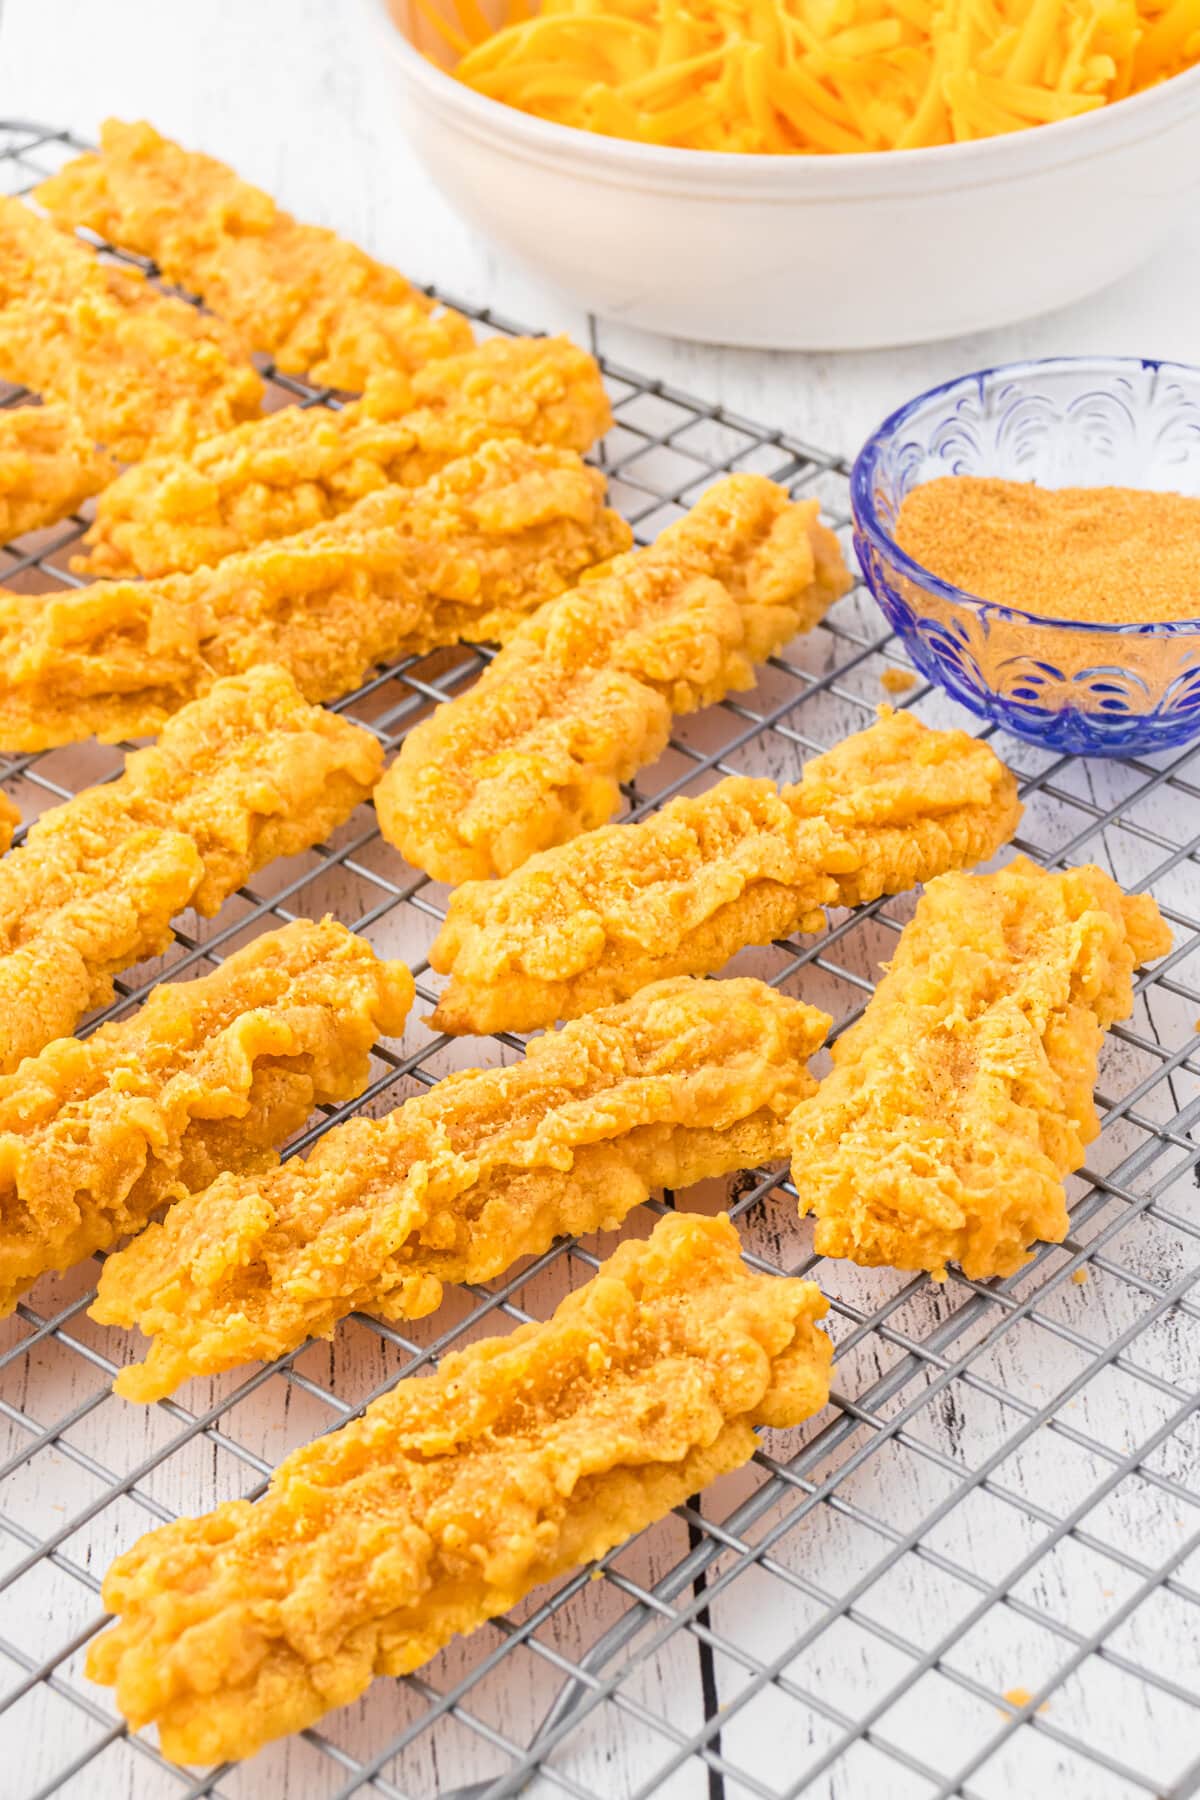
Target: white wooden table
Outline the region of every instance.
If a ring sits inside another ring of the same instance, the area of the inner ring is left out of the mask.
[[[1071,312],[939,346],[840,357],[737,352],[656,339],[593,320],[505,263],[449,212],[408,153],[390,87],[368,61],[355,0],[6,0],[0,24],[0,114],[94,133],[103,115],[146,116],[170,135],[222,156],[306,218],[327,223],[418,278],[534,326],[567,330],[621,362],[846,456],[893,404],[950,374],[1014,357],[1088,350],[1200,359],[1200,218],[1181,218],[1177,239],[1153,265]],[[1056,1704],[1047,1718],[1078,1736],[1100,1738],[1133,1769],[1195,1755],[1186,1711],[1157,1696],[1133,1716],[1119,1687],[1093,1681]],[[1146,1789],[1057,1753],[1052,1736],[1026,1733],[969,1791],[991,1800],[1133,1800]],[[625,1800],[654,1768],[653,1735],[611,1709],[595,1715],[559,1766],[597,1800]],[[730,1715],[724,1752],[771,1791],[785,1787],[801,1747],[809,1754],[829,1722],[810,1719],[801,1742],[795,1710],[769,1692],[756,1710]],[[713,1613],[718,1630],[769,1658],[812,1620],[812,1601],[767,1577],[738,1584]],[[0,1797],[29,1800],[65,1761],[53,1718],[14,1710],[0,1726]],[[1064,1555],[1044,1564],[1021,1592],[1088,1630],[1131,1590],[1127,1570],[1098,1592],[1096,1565]],[[219,1789],[242,1800],[316,1800],[333,1793],[326,1759],[300,1742],[268,1754]],[[870,1463],[856,1497],[903,1532],[938,1500],[937,1468],[895,1451]],[[687,1733],[703,1718],[702,1665],[693,1639],[677,1640],[633,1685],[638,1702]],[[1011,1337],[979,1366],[993,1386],[1039,1406],[1079,1364],[1054,1365],[1063,1342],[1033,1331]],[[1060,1439],[1037,1438],[1000,1474],[1054,1515],[1067,1514],[1093,1479]],[[420,1739],[399,1778],[403,1792],[428,1796],[495,1772],[497,1761],[467,1731],[445,1731],[432,1748]],[[1194,1613],[1167,1603],[1126,1632],[1121,1649],[1185,1684],[1198,1676]],[[1009,1516],[977,1495],[978,1507],[949,1526],[938,1547],[991,1579],[1023,1549]],[[161,1800],[186,1790],[161,1770],[113,1751],[61,1790],[71,1800]],[[1062,1416],[1121,1448],[1137,1443],[1156,1421],[1134,1384],[1115,1382],[1103,1397],[1087,1388]],[[1034,1637],[992,1635],[995,1614],[960,1661],[987,1690],[1036,1685],[1044,1672]],[[1061,1287],[1053,1304],[1054,1325],[1109,1344],[1135,1317],[1119,1284],[1095,1278],[1089,1288]],[[815,1671],[833,1699],[885,1688],[894,1672],[876,1639],[856,1640],[848,1622]],[[862,1548],[852,1518],[823,1508],[797,1568],[837,1589],[853,1582]],[[926,1568],[877,1598],[882,1619],[920,1642],[935,1640],[953,1611]],[[1153,1492],[1118,1504],[1097,1527],[1148,1560],[1166,1554],[1182,1524]],[[498,1728],[525,1742],[556,1683],[538,1689],[532,1658],[492,1680],[482,1703]],[[916,1691],[907,1712],[887,1718],[889,1735],[919,1757],[938,1736],[971,1741],[970,1708]],[[892,1760],[866,1748],[847,1776],[813,1787],[823,1800],[887,1800],[931,1791]],[[920,1427],[945,1465],[979,1463],[993,1447],[986,1412],[962,1419],[948,1390],[939,1417]],[[0,1499],[38,1532],[93,1492],[63,1464],[49,1490],[33,1474]],[[314,1350],[308,1361],[357,1396],[379,1350],[358,1328],[348,1328],[336,1359]],[[52,1581],[35,1611],[0,1624],[0,1637],[24,1638],[31,1656],[63,1639],[54,1609],[70,1605]],[[1155,1338],[1154,1368],[1165,1381],[1195,1385],[1195,1314]],[[623,1566],[635,1580],[651,1580],[686,1549],[686,1528],[675,1519],[637,1546]],[[269,1458],[327,1421],[297,1405],[282,1428],[264,1422],[259,1450]],[[1160,1234],[1149,1247],[1120,1241],[1119,1257],[1148,1283],[1174,1268]],[[1095,767],[1067,777],[1091,805],[1109,806],[1120,792],[1120,772]],[[1165,1016],[1140,1011],[1137,1026],[1164,1043],[1185,1042],[1192,1022],[1182,1001]],[[1196,828],[1178,819],[1179,795],[1163,795],[1139,818],[1178,841]],[[891,1278],[850,1271],[838,1297],[870,1310]],[[92,1568],[143,1519],[127,1507],[88,1547]],[[719,1792],[693,1759],[666,1786],[673,1800]],[[895,1315],[900,1328],[923,1333],[935,1324],[940,1297],[930,1292]],[[133,1467],[141,1450],[105,1437],[109,1422],[87,1446],[100,1463]],[[862,1385],[883,1373],[872,1339],[847,1358],[846,1382]],[[1119,1093],[1143,1072],[1135,1052],[1114,1047],[1104,1070]],[[107,1408],[103,1416],[152,1446],[157,1416]],[[736,1695],[745,1673],[718,1654],[706,1671],[724,1701]],[[378,1739],[394,1701],[381,1683],[361,1711]],[[174,1485],[168,1468],[157,1495],[166,1508],[199,1505],[192,1485]],[[1170,901],[1195,911],[1195,864],[1172,877]],[[246,1471],[223,1461],[212,1473],[223,1494],[244,1490]],[[1038,800],[1036,829],[1053,842],[1062,805]],[[545,1634],[569,1656],[581,1653],[570,1617]],[[1117,1127],[1100,1166],[1109,1170],[1138,1137]],[[620,1609],[609,1584],[593,1589],[595,1613],[607,1621]],[[1181,1069],[1171,1106],[1193,1100],[1197,1082]],[[456,1648],[438,1679],[442,1686],[468,1665]],[[864,692],[879,698],[875,669],[863,675]],[[334,1741],[352,1741],[353,1729],[334,1723]],[[726,1781],[729,1800],[754,1790]],[[874,955],[886,954],[887,933],[872,940]],[[1196,1481],[1182,1460],[1171,1474]]]

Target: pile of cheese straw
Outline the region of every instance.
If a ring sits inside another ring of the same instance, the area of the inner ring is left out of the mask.
[[[983,138],[1077,116],[1154,85],[1200,60],[1200,0],[546,0],[534,17],[527,0],[508,0],[507,24],[494,31],[474,0],[450,0],[456,20],[448,23],[434,0],[416,0],[458,58],[454,72],[465,84],[501,102],[561,124],[646,143],[733,152],[833,153],[912,148]]]

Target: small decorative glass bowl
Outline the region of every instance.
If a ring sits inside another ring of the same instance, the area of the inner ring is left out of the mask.
[[[919,396],[889,417],[861,450],[850,477],[856,551],[869,588],[921,672],[974,712],[1045,748],[1079,754],[1115,756],[1169,749],[1200,736],[1200,592],[1194,618],[1166,623],[1102,624],[1045,617],[984,600],[937,578],[907,555],[893,540],[895,521],[905,495],[918,484],[946,475],[991,476],[1058,486],[1127,486],[1200,495],[1200,368],[1136,358],[1080,357],[1024,362],[970,374]]]

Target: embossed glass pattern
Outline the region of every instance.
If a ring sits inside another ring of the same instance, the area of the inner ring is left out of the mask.
[[[854,467],[851,487],[856,549],[869,589],[922,672],[977,714],[1049,749],[1092,755],[1130,755],[1180,745],[1200,735],[1200,593],[1191,619],[1166,623],[1108,625],[1048,618],[982,600],[937,578],[906,555],[893,540],[894,523],[905,494],[921,483],[946,475],[986,475],[1056,486],[1115,485],[1200,494],[1200,368],[1137,358],[1063,358],[1014,364],[973,373],[920,396],[890,417],[863,448]]]

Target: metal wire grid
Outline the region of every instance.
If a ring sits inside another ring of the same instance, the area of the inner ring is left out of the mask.
[[[3,1791],[33,1796],[459,1796],[475,1800],[532,1791],[606,1800],[691,1795],[829,1798],[1188,1795],[1200,1788],[1196,1321],[1200,1064],[1192,1026],[1200,1007],[1196,755],[1086,766],[1002,739],[996,748],[1022,772],[1027,811],[1019,846],[1049,866],[1098,859],[1128,885],[1151,886],[1177,933],[1174,951],[1140,986],[1136,1017],[1109,1036],[1099,1099],[1105,1128],[1073,1190],[1072,1234],[1006,1282],[931,1281],[816,1259],[785,1180],[766,1170],[688,1194],[687,1205],[730,1204],[754,1266],[813,1276],[829,1296],[838,1353],[833,1404],[804,1430],[764,1442],[751,1469],[726,1480],[632,1543],[444,1652],[416,1677],[376,1683],[364,1701],[252,1761],[195,1776],[162,1760],[149,1736],[132,1736],[81,1669],[83,1648],[102,1624],[98,1580],[112,1554],[154,1523],[264,1484],[282,1454],[463,1341],[548,1312],[612,1244],[566,1243],[502,1281],[452,1297],[435,1318],[403,1332],[368,1319],[267,1369],[200,1384],[146,1412],[113,1401],[107,1388],[126,1344],[88,1322],[92,1267],[39,1287],[0,1337],[0,1556]],[[755,692],[683,723],[663,759],[627,790],[631,816],[735,771],[794,778],[805,755],[866,723],[902,653],[858,592],[766,670]],[[329,908],[387,953],[408,955],[426,1001],[437,988],[421,953],[443,916],[445,895],[381,844],[366,808],[325,846],[266,871],[208,923],[188,919],[168,957],[130,974],[105,1018],[135,1005],[162,974],[196,974],[262,928]],[[645,539],[727,469],[754,468],[821,499],[845,532],[846,465],[796,440],[605,364],[618,423],[602,452],[616,500]],[[912,902],[887,902],[838,919],[823,936],[744,955],[739,965],[827,1007],[843,1027],[859,1014]],[[428,707],[473,678],[488,652],[466,649],[401,662],[339,705],[393,747]],[[454,1066],[512,1056],[519,1039],[453,1044],[415,1025],[401,1047],[380,1046],[364,1106],[387,1107]],[[117,753],[78,748],[0,763],[26,818],[120,766]],[[74,584],[65,562],[84,527],[78,519],[0,551],[5,586]],[[23,192],[79,146],[67,133],[0,125],[0,164],[8,191]],[[276,398],[336,405],[334,395],[267,372]],[[952,714],[942,697],[917,684],[902,699],[934,723]],[[302,1149],[355,1107],[329,1109],[290,1148]],[[628,1222],[644,1235],[669,1195]],[[484,311],[485,329],[515,329]]]

